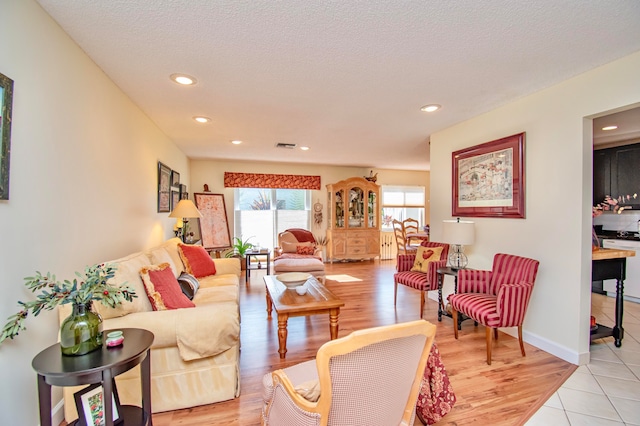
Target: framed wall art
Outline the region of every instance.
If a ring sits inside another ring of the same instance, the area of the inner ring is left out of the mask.
[[[180,192],[174,189],[172,189],[171,192],[171,203],[170,210],[173,211],[177,205],[180,200]]]
[[[104,390],[102,384],[96,383],[82,389],[74,394],[74,397],[79,418],[77,424],[80,426],[85,426],[102,425],[106,424],[104,416]],[[123,420],[121,413],[121,407],[116,387],[115,380],[112,381],[112,403],[113,425],[120,424]]]
[[[167,166],[160,162],[158,162],[158,197],[157,212],[170,212],[171,205],[170,204],[170,191],[172,170]]]
[[[180,182],[180,175],[178,172],[174,171],[172,171],[171,174],[171,187],[179,188]]]
[[[511,218],[525,218],[525,132],[460,150],[452,153],[452,216]]]
[[[180,191],[180,199],[188,199],[188,194],[186,185],[182,184],[179,185]]]
[[[9,177],[10,155],[10,140],[11,132],[12,108],[13,80],[0,73],[0,200],[9,200]]]
[[[206,250],[219,250],[231,247],[231,241],[224,198],[224,194],[202,193],[194,193],[194,200],[197,208],[202,213],[203,217],[199,219],[199,227],[202,245]]]

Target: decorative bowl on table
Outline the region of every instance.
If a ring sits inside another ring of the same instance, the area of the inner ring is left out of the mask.
[[[303,285],[312,275],[308,273],[298,272],[291,272],[287,273],[280,274],[275,276],[276,279],[281,282],[289,289],[294,289],[299,286]]]

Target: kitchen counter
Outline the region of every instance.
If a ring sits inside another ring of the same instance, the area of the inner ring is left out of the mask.
[[[592,260],[596,260],[613,259],[620,258],[635,257],[635,251],[629,250],[628,250],[600,248],[592,252]]]

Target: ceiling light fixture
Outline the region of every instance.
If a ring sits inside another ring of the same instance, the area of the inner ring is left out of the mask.
[[[424,112],[433,112],[441,108],[441,105],[435,104],[429,104],[419,108]]]
[[[231,142],[232,144],[237,145],[242,144],[242,141],[240,140],[232,140]]]
[[[211,118],[204,116],[194,116],[193,119],[199,123],[207,123],[211,121]]]
[[[308,151],[310,148],[307,146],[301,146],[300,149],[304,151]]]
[[[618,128],[618,126],[614,125],[610,125],[612,126],[607,126],[602,128],[603,132],[604,131],[614,130]]]
[[[175,82],[182,85],[193,85],[197,83],[197,82],[196,78],[185,74],[180,74],[176,73],[170,75],[170,79]]]

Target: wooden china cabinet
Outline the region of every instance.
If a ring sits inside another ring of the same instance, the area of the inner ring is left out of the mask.
[[[335,260],[366,259],[380,257],[380,186],[361,177],[354,177],[335,183],[327,185],[329,213],[327,257],[331,263]]]

